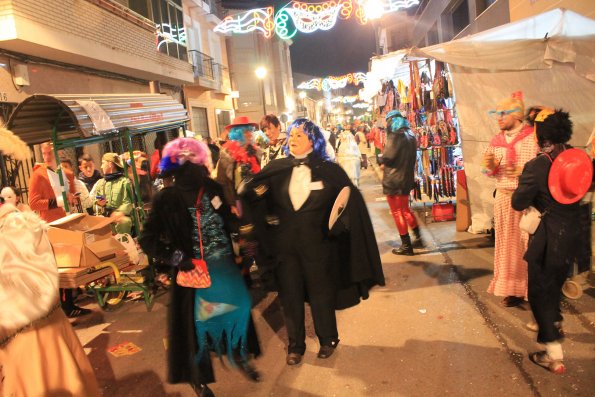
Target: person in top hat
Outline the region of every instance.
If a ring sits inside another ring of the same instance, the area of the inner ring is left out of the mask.
[[[530,239],[524,258],[528,263],[528,292],[529,302],[538,327],[537,341],[545,345],[545,351],[533,353],[529,356],[533,362],[558,374],[565,372],[561,342],[561,324],[560,303],[562,286],[569,273],[582,238],[580,228],[576,227],[581,212],[579,201],[589,189],[593,173],[592,165],[586,153],[572,148],[567,144],[572,134],[572,123],[567,112],[561,110],[543,109],[535,118],[535,130],[538,144],[541,150],[540,155],[526,164],[520,176],[518,185],[511,198],[512,208],[519,212],[533,206],[542,213],[540,224]]]
[[[96,209],[96,213],[113,218],[116,223],[113,227],[115,233],[125,233],[130,234],[132,229],[132,222],[130,217],[133,207],[133,193],[131,183],[129,179],[124,173],[124,165],[119,155],[115,153],[105,153],[102,158],[101,167],[104,177],[97,182],[94,188]]]
[[[538,151],[538,147],[533,137],[533,128],[524,121],[524,104],[522,100],[522,93],[518,92],[498,103],[496,109],[490,113],[496,117],[500,131],[491,141],[484,154],[483,162],[484,172],[487,176],[495,179],[496,193],[494,207],[495,248],[494,257],[494,275],[488,287],[488,292],[503,298],[501,304],[506,307],[512,307],[523,303],[527,293],[527,262],[522,258],[527,246],[528,235],[520,230],[519,225],[521,213],[513,209],[510,202],[512,194],[518,184],[518,178],[524,165],[530,160],[534,158]]]
[[[378,249],[368,212],[361,194],[340,166],[330,161],[326,151],[326,141],[320,129],[311,121],[302,118],[294,121],[288,128],[288,144],[289,154],[287,158],[274,160],[249,183],[245,192],[247,214],[254,225],[259,243],[259,251],[263,249],[273,259],[258,266],[272,266],[278,289],[289,340],[286,361],[287,365],[295,365],[301,362],[306,349],[306,339],[304,319],[304,302],[308,301],[311,308],[315,331],[320,344],[318,358],[325,359],[332,355],[339,341],[335,310],[354,306],[367,297],[371,288],[376,285],[385,285]],[[345,186],[350,189],[349,202],[346,207],[350,227],[349,232],[336,237],[329,234],[329,216],[339,193]]]
[[[260,161],[261,153],[260,149],[255,146],[252,141],[253,132],[259,127],[257,123],[251,122],[247,116],[237,116],[231,124],[225,127],[227,134],[227,141],[222,147],[216,176],[216,180],[221,184],[224,190],[224,198],[236,216],[240,217],[239,198],[238,194],[243,188],[247,179],[261,170]]]
[[[234,119],[232,124],[225,127],[227,134],[227,142],[222,146],[215,179],[222,187],[226,204],[230,206],[232,212],[238,219],[238,229],[230,231],[236,237],[242,239],[246,237],[245,235],[240,236],[240,232],[249,233],[249,229],[241,228],[243,211],[241,204],[240,195],[244,189],[247,182],[260,171],[261,150],[253,142],[253,134],[258,127],[257,123],[251,122],[247,116],[239,116]],[[252,266],[254,253],[248,247],[244,247],[236,259],[241,269],[247,285],[251,286],[250,267]]]
[[[415,137],[410,128],[410,124],[402,115],[399,110],[393,110],[386,115],[387,127],[387,139],[383,154],[379,159],[379,163],[383,166],[383,191],[387,196],[387,200],[402,243],[398,249],[393,249],[392,254],[414,256],[413,248],[423,248],[424,245],[417,221],[409,207],[409,195],[414,186],[415,181],[414,176],[417,149]],[[416,240],[412,243],[408,230],[408,226],[413,230]]]

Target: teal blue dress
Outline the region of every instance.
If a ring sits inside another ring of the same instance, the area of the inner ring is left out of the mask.
[[[247,336],[250,319],[251,299],[249,293],[239,270],[235,263],[230,240],[225,232],[223,219],[215,211],[211,203],[211,198],[205,193],[201,201],[202,210],[200,220],[204,256],[211,279],[211,287],[195,290],[194,318],[196,334],[198,341],[198,359],[210,350],[214,350],[220,355],[225,351],[231,363],[234,351],[238,352],[242,358],[246,358],[247,352]],[[187,208],[191,215],[196,233],[192,236],[193,250],[193,257],[197,259],[201,258],[198,230],[198,222],[195,208]]]

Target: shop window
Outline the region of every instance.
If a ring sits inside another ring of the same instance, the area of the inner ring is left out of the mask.
[[[221,135],[223,131],[226,126],[231,124],[231,111],[227,110],[222,110],[218,109],[216,110],[217,118],[217,126],[218,136],[222,136]]]
[[[173,57],[183,60],[187,60],[187,39],[186,32],[183,21],[183,13],[181,4],[181,0],[151,0],[151,19],[156,23],[157,29],[157,47],[158,51]]]
[[[199,107],[192,107],[192,130],[195,134],[195,136],[201,136],[204,138],[209,137],[208,119],[207,112],[207,108]]]

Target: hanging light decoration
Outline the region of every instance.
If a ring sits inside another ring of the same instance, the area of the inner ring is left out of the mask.
[[[227,33],[248,33],[254,31],[258,31],[264,34],[266,38],[272,37],[274,26],[273,18],[274,8],[272,7],[253,9],[243,13],[231,16],[227,16],[223,21],[214,28],[214,32]]]
[[[242,13],[227,17],[215,27],[214,31],[224,33],[247,33],[255,31],[263,33],[269,39],[274,32],[282,39],[290,39],[296,35],[298,31],[304,33],[312,33],[320,30],[325,31],[330,30],[336,23],[338,19],[348,19],[355,15],[359,23],[363,25],[367,24],[370,19],[379,19],[382,15],[419,4],[419,0],[333,0],[317,3],[309,3],[295,0],[282,7],[275,13],[272,6],[264,8],[253,9]]]
[[[361,72],[356,72],[340,76],[331,76],[321,79],[319,78],[300,83],[297,87],[299,89],[313,89],[327,91],[344,88],[348,84],[358,85],[365,82],[366,74]]]

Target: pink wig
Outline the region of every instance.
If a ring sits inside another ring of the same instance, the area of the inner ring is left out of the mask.
[[[210,150],[206,144],[193,138],[178,138],[167,143],[163,149],[162,154],[162,160],[160,164],[161,171],[167,171],[172,168],[176,168],[188,161],[198,165],[204,165],[209,171],[213,170]]]

